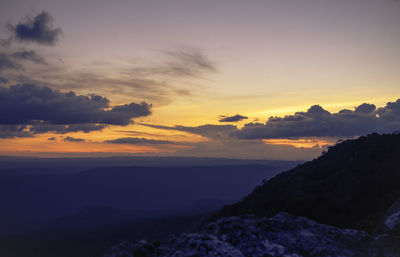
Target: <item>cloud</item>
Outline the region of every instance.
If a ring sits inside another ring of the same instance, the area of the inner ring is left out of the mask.
[[[21,125],[6,124],[4,125],[0,124],[0,138],[30,137],[32,137],[37,134],[44,134],[49,132],[59,134],[64,134],[74,132],[82,132],[87,133],[93,131],[99,131],[107,127],[107,125],[99,124],[70,124],[66,125],[58,124],[51,124],[43,122],[33,122],[33,125]]]
[[[5,139],[9,138],[22,137],[31,137],[33,136],[29,131],[25,125],[4,125],[0,124],[0,138]]]
[[[12,69],[14,70],[19,69],[19,65],[12,61],[9,57],[9,56],[3,53],[0,53],[0,71],[3,70],[8,69]]]
[[[11,37],[4,39],[0,39],[0,46],[2,47],[6,47],[10,46],[12,41],[12,37]]]
[[[110,103],[107,98],[97,95],[91,95],[87,96],[81,95],[77,95],[72,91],[65,93],[45,87],[41,87],[33,84],[24,84],[22,85],[15,85],[4,88],[0,88],[0,124],[31,124],[35,121],[42,121],[54,124],[85,124],[89,123],[117,125],[127,125],[132,123],[131,119],[136,117],[147,116],[151,114],[151,105],[144,102],[140,104],[132,103],[124,105],[115,106],[108,110],[105,109],[110,108]]]
[[[159,129],[169,130],[173,130],[186,132],[203,136],[212,139],[218,139],[226,137],[237,131],[237,127],[232,125],[216,125],[208,124],[194,127],[184,126],[178,125],[173,127],[165,126],[158,125],[146,124],[141,123],[140,125],[146,126]]]
[[[94,124],[90,123],[82,124],[70,124],[66,125],[62,124],[54,124],[43,122],[36,122],[32,125],[28,127],[30,133],[35,134],[42,134],[50,132],[60,134],[64,134],[74,132],[81,132],[88,133],[92,131],[100,131],[107,127],[107,125],[101,124]]]
[[[24,21],[22,21],[14,26],[10,24],[8,26],[9,30],[13,33],[13,38],[19,41],[24,42],[34,42],[38,44],[45,45],[53,45],[57,42],[61,32],[61,28],[53,28],[53,18],[47,11],[43,11],[34,17],[26,17]]]
[[[281,145],[267,144],[260,140],[242,140],[235,138],[231,138],[228,140],[213,140],[197,143],[193,143],[191,148],[179,149],[176,152],[169,154],[173,156],[189,156],[223,158],[256,159],[272,159],[277,160],[281,159],[294,160],[307,160],[315,157],[321,154],[321,151],[325,150],[325,148],[298,148],[288,145]]]
[[[164,53],[176,60],[170,63],[170,67],[174,70],[178,72],[183,72],[183,74],[193,74],[197,71],[207,71],[214,72],[217,70],[215,65],[201,49],[191,47],[187,47],[176,51],[165,51]]]
[[[9,82],[8,79],[4,78],[5,77],[0,77],[0,84],[7,84]]]
[[[190,142],[182,143],[187,147],[164,154],[167,156],[183,156],[234,158],[258,158],[263,159],[267,158],[272,159],[282,159],[283,155],[285,159],[298,160],[309,159],[320,155],[321,151],[325,150],[326,146],[318,147],[296,147],[289,145],[269,144],[260,139],[256,139],[250,140],[246,139],[242,139],[232,136],[236,132],[238,131],[237,127],[232,125],[214,125],[208,124],[195,127],[179,126],[168,126],[145,124],[139,124],[157,129],[181,131],[203,136],[208,138],[210,140],[197,142]]]
[[[143,76],[165,75],[169,76],[180,77],[197,77],[206,72],[216,72],[217,70],[215,63],[210,60],[203,50],[196,48],[190,47],[186,47],[175,51],[161,51],[168,59],[166,62],[160,65],[156,65],[153,67],[141,67],[132,69],[131,72],[136,75]]]
[[[81,138],[76,138],[68,136],[64,138],[64,141],[69,142],[83,142],[86,140]]]
[[[36,84],[50,87],[55,89],[64,90],[73,90],[98,91],[106,95],[112,95],[127,102],[130,99],[139,99],[139,101],[149,101],[158,106],[169,104],[177,97],[187,96],[191,94],[192,89],[183,89],[165,81],[159,81],[152,79],[146,79],[134,78],[130,75],[127,75],[117,70],[111,71],[119,75],[116,77],[108,77],[107,73],[101,73],[95,70],[77,69],[61,63],[51,63],[49,59],[49,65],[31,65],[24,68],[23,73],[16,74],[9,72],[6,77],[11,81],[16,81],[21,84]]]
[[[29,49],[22,49],[14,53],[13,52],[5,53],[3,56],[8,65],[4,67],[3,71],[0,75],[15,84],[35,84],[61,90],[77,90],[86,92],[91,91],[101,92],[105,95],[112,95],[126,102],[133,98],[137,101],[149,101],[158,106],[170,104],[174,99],[192,95],[193,91],[198,90],[198,85],[195,87],[188,86],[192,81],[183,83],[176,80],[177,73],[172,78],[168,77],[152,76],[159,73],[153,73],[153,67],[144,67],[144,73],[148,72],[149,77],[143,77],[141,73],[135,74],[131,72],[132,64],[128,64],[130,68],[122,67],[116,64],[110,64],[105,67],[85,66],[81,66],[77,67],[66,62],[61,62],[56,60],[52,57],[43,57],[36,51]],[[169,67],[170,62],[174,63],[179,61],[171,61],[172,57],[168,57],[168,61],[164,61],[159,65],[165,68],[160,69],[156,68],[157,72]],[[47,65],[33,65],[35,64],[49,64]],[[184,66],[189,66],[185,64],[178,64]],[[7,66],[13,69],[5,69]],[[201,71],[195,71],[196,74]]]
[[[359,105],[361,106],[356,107],[354,112],[357,113],[369,114],[376,110],[376,106],[372,104],[363,103],[363,104]]]
[[[165,140],[158,140],[142,138],[134,137],[124,137],[126,138],[121,138],[110,140],[103,141],[106,143],[117,144],[134,144],[132,145],[139,144],[176,144],[176,143],[171,141]]]
[[[305,112],[296,112],[295,114],[282,117],[270,117],[266,124],[258,123],[248,123],[240,130],[231,135],[243,139],[262,139],[285,138],[316,137],[347,137],[363,135],[373,132],[384,133],[390,133],[400,129],[400,99],[395,102],[390,102],[384,107],[376,109],[375,105],[365,103],[356,107],[354,111],[350,110],[342,110],[336,113],[330,113],[317,104],[311,107]]]
[[[12,54],[11,57],[13,57],[22,60],[26,60],[30,61],[40,64],[48,65],[47,64],[43,57],[38,54],[33,50],[28,50],[22,49]]]
[[[33,84],[24,84],[5,87],[0,87],[0,125],[23,125],[24,132],[23,137],[27,133],[31,135],[45,133],[50,131],[57,133],[65,133],[81,131],[86,132],[104,129],[107,125],[127,125],[133,123],[132,118],[147,116],[151,114],[151,104],[144,102],[139,104],[133,103],[111,107],[110,102],[107,98],[97,95],[77,95],[73,92],[62,92],[45,87],[41,87]],[[18,132],[15,136],[19,136]]]
[[[331,113],[318,105],[311,106],[307,111],[281,117],[270,117],[266,123],[248,123],[240,129],[233,125],[217,125],[209,124],[192,127],[186,126],[165,126],[139,123],[141,125],[158,129],[180,131],[203,136],[210,140],[204,141],[187,143],[188,148],[178,150],[174,155],[187,156],[210,156],[240,158],[267,158],[280,159],[284,156],[289,159],[308,159],[319,155],[330,143],[334,144],[338,138],[357,136],[368,134],[373,132],[390,133],[400,129],[400,99],[394,102],[387,103],[385,107],[378,108],[374,105],[365,103],[358,106],[351,110],[342,110],[336,113]],[[307,141],[308,145],[302,141],[295,145],[298,138],[311,138],[315,143]],[[288,141],[283,143],[279,141],[283,139]]]
[[[221,116],[223,115],[219,116],[222,118],[218,121],[221,122],[236,122],[240,121],[244,119],[248,119],[248,117],[237,114],[233,116]]]
[[[55,141],[57,139],[55,137],[51,137],[47,139],[50,141]]]

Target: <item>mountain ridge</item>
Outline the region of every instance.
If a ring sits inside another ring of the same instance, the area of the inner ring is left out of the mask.
[[[308,217],[318,222],[343,228],[359,229],[372,232],[386,211],[400,196],[400,170],[399,166],[400,160],[400,133],[378,135],[374,133],[369,135],[340,142],[319,157],[275,176],[262,185],[255,188],[251,193],[238,203],[231,205],[224,206],[215,217],[236,216],[243,214],[252,214],[262,217],[270,217],[280,212],[287,212],[294,215]]]

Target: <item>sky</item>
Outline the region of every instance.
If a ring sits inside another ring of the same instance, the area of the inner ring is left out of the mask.
[[[253,0],[248,1],[206,0],[201,1],[181,0],[111,1],[4,0],[0,6],[0,155],[36,156],[40,157],[129,155],[138,156],[187,156],[262,159],[303,160],[316,157],[337,141],[374,132],[391,133],[400,129],[400,1],[390,0]]]

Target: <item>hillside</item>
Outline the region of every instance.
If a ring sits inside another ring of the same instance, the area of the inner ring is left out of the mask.
[[[232,205],[225,206],[214,218],[232,216],[237,216],[243,214],[253,214],[261,217],[265,216],[270,217],[280,212],[287,212],[293,215],[307,217],[322,223],[344,228],[359,229],[372,232],[387,210],[400,197],[400,133],[380,135],[375,133],[355,139],[343,141],[332,147],[320,157],[276,176],[257,188],[240,202]]]
[[[109,167],[95,168],[82,172],[62,174],[56,174],[0,175],[0,206],[6,207],[0,214],[0,234],[20,233],[25,231],[39,229],[50,221],[76,212],[90,205],[101,205],[114,208],[123,209],[149,210],[164,209],[185,209],[190,208],[198,201],[209,199],[221,199],[225,204],[241,198],[265,178],[270,178],[284,170],[277,166],[255,165],[218,165],[216,166],[166,167],[141,167],[137,166],[125,167]]]

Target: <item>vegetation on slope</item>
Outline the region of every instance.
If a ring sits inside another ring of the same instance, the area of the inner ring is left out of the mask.
[[[400,196],[400,133],[379,135],[375,133],[355,139],[343,141],[332,147],[320,157],[276,176],[257,188],[240,202],[236,204],[225,206],[217,216],[234,216],[242,214],[254,214],[260,216],[272,216],[283,211],[299,216],[305,216],[322,223],[336,226],[363,230],[372,232],[375,227],[386,211]]]

